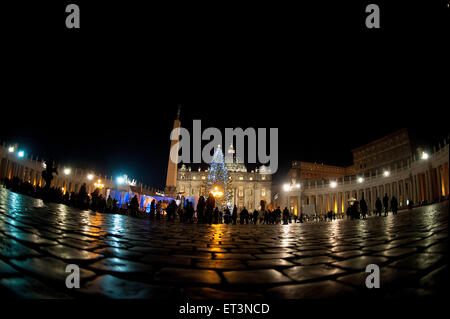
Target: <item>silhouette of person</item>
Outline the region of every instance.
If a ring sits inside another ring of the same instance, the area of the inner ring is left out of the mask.
[[[238,210],[236,205],[235,204],[232,212],[232,220],[233,224],[236,224],[237,222],[237,214],[238,214],[237,212]]]
[[[394,215],[396,215],[398,211],[398,202],[395,196],[393,196],[391,200],[391,203],[390,203],[393,214]]]
[[[288,224],[289,215],[289,211],[287,207],[285,207],[283,211],[283,224]]]
[[[377,197],[375,205],[376,211],[376,215],[377,215],[381,216],[382,210],[382,203],[379,197]]]
[[[383,198],[383,204],[385,212],[385,215],[383,216],[388,216],[388,210],[389,202],[389,198],[386,192],[385,195]]]
[[[366,201],[365,202],[364,197],[362,197],[362,199],[360,201],[360,206],[361,212],[363,219],[366,219],[366,216],[368,211],[368,207]]]
[[[200,196],[197,205],[197,223],[204,223],[205,221],[204,215],[205,213],[205,208],[206,204],[205,199],[203,196]]]
[[[207,222],[210,224],[212,224],[213,215],[213,211],[215,207],[215,199],[212,193],[210,193],[206,201],[206,214]]]

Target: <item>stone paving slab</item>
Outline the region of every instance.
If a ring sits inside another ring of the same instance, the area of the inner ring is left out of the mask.
[[[18,271],[5,262],[1,260],[0,261],[0,277],[3,277],[13,275],[18,275],[19,273]]]
[[[44,247],[43,249],[55,257],[66,260],[94,260],[102,257],[102,255],[85,250],[74,248],[67,246],[61,245],[56,246]]]
[[[30,277],[13,277],[9,278],[0,279],[0,286],[1,286],[9,290],[10,293],[8,297],[14,296],[22,298],[31,299],[73,299],[69,295],[64,293],[49,286],[49,285]]]
[[[188,299],[222,299],[226,300],[241,299],[245,300],[246,299],[262,299],[265,297],[261,294],[242,292],[225,291],[211,288],[207,287],[189,287],[184,290],[184,297]]]
[[[340,298],[348,298],[349,296],[353,296],[358,292],[353,288],[342,284],[335,281],[328,280],[315,283],[311,283],[292,285],[286,285],[274,288],[268,290],[269,297],[277,299],[310,299],[333,298],[333,299]]]
[[[187,283],[192,284],[210,284],[215,285],[220,284],[221,280],[220,276],[215,271],[211,270],[207,270],[199,269],[193,270],[182,268],[164,268],[155,275],[155,280],[158,282],[164,282],[179,283],[183,284]]]
[[[51,257],[35,257],[21,260],[12,259],[11,262],[12,264],[25,271],[33,274],[47,280],[52,280],[59,283],[63,286],[65,285],[65,281],[68,275],[66,268],[68,264],[58,259]],[[80,279],[83,280],[94,277],[95,273],[89,270],[83,269],[85,268],[80,268]]]
[[[263,270],[252,270],[232,271],[228,271],[223,273],[224,276],[227,282],[231,284],[238,284],[242,285],[253,284],[258,284],[262,285],[280,283],[284,283],[292,281],[280,272],[273,269],[265,269]]]
[[[173,288],[162,286],[156,286],[134,281],[121,279],[110,275],[102,275],[104,276],[99,276],[83,285],[77,292],[78,293],[86,294],[89,296],[99,296],[107,298],[120,299],[167,299],[171,297],[173,293]]]
[[[283,274],[284,273],[291,278],[296,281],[306,281],[322,279],[326,279],[331,276],[335,276],[339,274],[345,273],[345,270],[341,269],[337,267],[333,267],[328,265],[321,264],[319,265],[301,266],[297,266],[293,267],[283,270]]]
[[[157,221],[120,215],[102,214],[90,211],[82,211],[59,204],[47,203],[0,188],[0,293],[23,298],[138,298],[246,299],[277,298],[292,299],[357,297],[382,298],[432,298],[445,288],[444,282],[448,281],[448,202],[400,211],[397,216],[379,217],[370,216],[367,220],[337,220],[330,222],[312,222],[282,225],[205,225],[174,223],[163,220]],[[65,267],[72,262],[81,267],[81,289],[67,289]],[[368,290],[365,285],[366,274],[365,267],[372,262],[380,267],[381,288]]]

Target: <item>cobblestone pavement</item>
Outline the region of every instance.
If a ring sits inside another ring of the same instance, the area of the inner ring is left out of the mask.
[[[210,298],[242,299],[247,298],[327,298],[376,296],[386,298],[409,297],[434,297],[443,289],[448,277],[448,202],[400,212],[397,216],[377,217],[357,221],[345,220],[284,225],[204,225],[157,222],[125,216],[82,211],[59,204],[45,204],[40,200],[17,194],[0,188],[0,291],[2,295],[29,298],[84,298],[88,297],[185,299]],[[381,289],[368,289],[365,285],[365,266],[373,263],[380,266]],[[65,285],[67,264],[78,264],[81,269],[81,288],[68,290]]]

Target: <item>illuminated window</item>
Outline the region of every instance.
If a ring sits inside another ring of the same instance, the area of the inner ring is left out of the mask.
[[[261,196],[266,196],[266,193],[265,188],[262,188],[261,191]]]
[[[239,180],[243,180],[243,176],[241,176],[240,175]]]
[[[196,176],[193,176],[193,180],[197,179],[196,178]]]
[[[252,176],[251,178],[250,176],[250,180],[253,180]]]
[[[239,197],[243,197],[243,191],[244,193],[243,186],[240,186],[239,189]]]
[[[201,180],[205,180],[206,177],[204,176],[200,177],[203,179]]]

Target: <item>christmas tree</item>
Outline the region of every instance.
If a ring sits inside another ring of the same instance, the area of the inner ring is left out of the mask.
[[[224,156],[219,144],[213,156],[208,173],[207,187],[208,193],[212,193],[215,197],[216,201],[216,206],[220,209],[224,209],[228,205],[230,205],[231,192],[230,187],[230,183],[227,169],[225,165]]]

